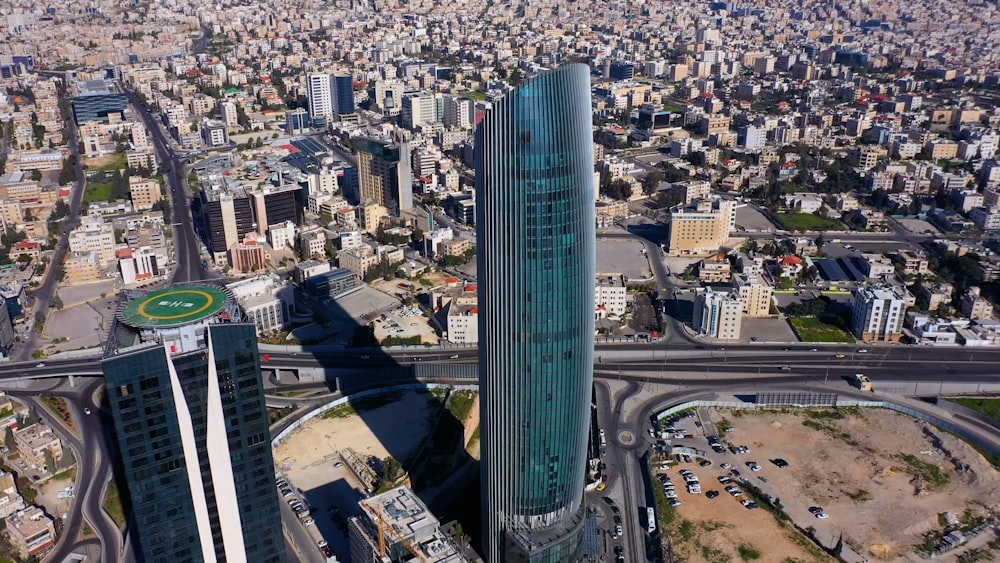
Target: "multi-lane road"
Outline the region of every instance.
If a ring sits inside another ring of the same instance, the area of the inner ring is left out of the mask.
[[[597,345],[595,372],[600,420],[612,442],[624,432],[637,438],[631,443],[609,446],[606,461],[610,473],[620,480],[625,491],[623,512],[633,533],[625,537],[627,552],[636,556],[635,561],[644,559],[645,542],[638,519],[639,508],[650,501],[642,495],[640,457],[645,450],[644,427],[648,413],[684,394],[693,395],[714,390],[818,386],[861,371],[870,375],[877,385],[958,382],[995,385],[1000,378],[1000,350],[943,349],[897,346],[872,347],[861,353],[856,346],[823,346],[815,348],[759,344],[699,348],[661,344]],[[78,504],[67,521],[68,530],[79,529],[84,517],[95,529],[103,547],[103,562],[115,561],[121,555],[121,536],[101,508],[106,480],[111,473],[109,438],[104,432],[111,424],[93,401],[93,389],[100,385],[101,367],[96,357],[1,364],[0,383],[78,375],[78,388],[54,391],[72,401],[79,423],[79,437],[64,434],[63,438],[79,455]],[[326,349],[320,347],[313,351],[294,347],[284,351],[268,350],[263,369],[295,370],[323,366],[334,369],[444,362],[474,363],[477,353],[476,348],[440,350],[370,350]],[[652,383],[680,385],[673,395],[657,395],[636,406],[634,397]],[[611,397],[608,390],[614,380],[624,380],[624,390]],[[60,556],[86,548],[84,544],[59,546]],[[288,390],[299,385],[292,377],[277,383]],[[91,409],[92,415],[82,414],[85,407]]]
[[[125,90],[126,95],[135,110],[145,124],[150,133],[159,160],[167,169],[164,175],[168,188],[173,226],[173,239],[176,263],[172,278],[172,282],[179,283],[205,279],[206,270],[203,265],[199,242],[195,233],[191,211],[191,197],[186,184],[184,162],[177,157],[169,141],[161,128],[142,100],[132,91]]]

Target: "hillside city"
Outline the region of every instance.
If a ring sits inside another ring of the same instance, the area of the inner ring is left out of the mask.
[[[353,347],[438,347],[449,360],[480,344],[475,128],[500,100],[543,71],[575,62],[589,67],[597,257],[593,311],[595,343],[676,343],[721,354],[734,345],[774,344],[805,353],[830,342],[848,344],[858,356],[888,345],[1000,350],[1000,49],[1000,5],[987,1],[927,2],[570,2],[220,1],[211,6],[186,2],[94,2],[54,6],[0,5],[0,245],[0,351],[5,361],[36,364],[121,347],[123,301],[190,281],[218,283],[237,306],[230,313],[252,324],[260,344]],[[17,453],[14,472],[0,472],[0,509],[11,558],[39,560],[56,546],[58,515],[34,505],[35,488],[75,466],[73,453],[30,405],[6,396],[0,398],[5,457]],[[68,419],[65,400],[49,396],[48,408]],[[395,501],[404,507],[422,502],[405,489]],[[457,559],[468,550],[441,536]],[[378,522],[382,511],[372,501],[368,516]],[[73,499],[73,486],[59,491],[59,500]]]

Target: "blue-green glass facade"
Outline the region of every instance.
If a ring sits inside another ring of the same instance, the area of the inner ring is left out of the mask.
[[[152,346],[106,359],[102,365],[132,509],[129,533],[136,535],[141,560],[150,563],[194,563],[248,561],[284,563],[285,555],[255,331],[251,324],[215,325],[209,329],[218,393],[210,392],[209,354],[205,348],[184,354],[169,355],[163,346]],[[224,429],[222,445],[229,455],[225,466],[212,468],[209,451],[211,428]],[[205,527],[199,528],[196,512],[199,506],[189,481],[197,479],[203,492]],[[242,557],[234,557],[233,545],[226,551],[226,529],[232,537],[234,525],[240,532]],[[227,471],[232,475],[232,495],[217,489],[216,477]],[[238,522],[227,520],[219,505],[227,501],[238,508]],[[210,530],[208,559],[202,546],[201,530]],[[185,452],[184,419],[190,420],[189,447]],[[178,385],[173,385],[168,362],[172,362]],[[218,407],[221,417],[212,415],[214,401]],[[182,389],[183,398],[175,396],[174,389]]]
[[[570,65],[540,74],[496,103],[476,131],[476,184],[480,378],[481,394],[484,551],[489,562],[557,562],[577,559],[582,527],[582,507],[593,358],[595,256],[593,154],[588,68],[583,65]]]

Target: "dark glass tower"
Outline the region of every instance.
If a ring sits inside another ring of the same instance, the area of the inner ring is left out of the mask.
[[[478,238],[479,348],[481,402],[484,551],[489,563],[575,561],[580,553],[589,405],[592,381],[594,328],[595,238],[593,156],[588,68],[576,63],[541,74],[497,102],[476,131],[476,198]]]
[[[285,554],[268,427],[254,326],[247,324],[216,324],[219,319],[229,318],[229,313],[216,311],[213,319],[201,319],[189,325],[166,327],[161,335],[153,338],[147,325],[139,335],[129,330],[124,316],[116,324],[103,369],[132,508],[130,527],[145,563],[285,562]],[[157,304],[167,307],[182,303],[176,296]],[[182,297],[199,292],[195,290],[173,293]]]

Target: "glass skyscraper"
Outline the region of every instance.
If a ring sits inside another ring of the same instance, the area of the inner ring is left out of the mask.
[[[227,323],[239,314],[221,291],[198,286],[182,286],[154,292],[119,310],[103,365],[107,389],[132,509],[130,527],[142,556],[138,559],[150,563],[179,563],[240,562],[285,563],[285,552],[254,325]]]
[[[476,198],[478,237],[479,347],[482,435],[482,477],[484,552],[489,563],[531,562],[540,563],[576,561],[580,554],[584,512],[583,497],[593,360],[595,259],[594,170],[588,67],[574,64],[540,74],[495,103],[476,131]]]

